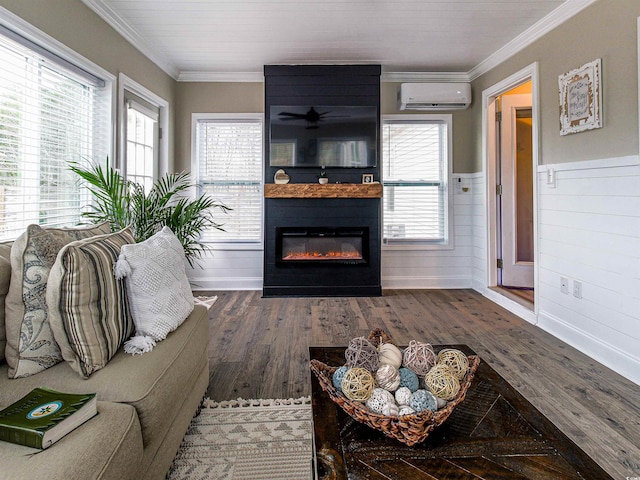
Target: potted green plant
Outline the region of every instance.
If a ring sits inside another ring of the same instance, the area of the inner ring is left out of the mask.
[[[131,225],[136,242],[143,241],[159,231],[165,225],[169,227],[182,243],[187,261],[192,267],[195,260],[200,258],[210,248],[200,240],[201,233],[207,229],[212,228],[224,231],[222,224],[214,221],[213,212],[217,208],[226,214],[230,208],[208,196],[203,194],[193,199],[188,196],[188,190],[196,186],[190,182],[190,175],[186,172],[166,174],[155,182],[149,192],[145,192],[142,185],[126,180],[119,171],[111,167],[108,158],[105,166],[94,164],[84,167],[75,162],[69,167],[86,182],[95,200],[81,216],[95,222],[110,221],[113,232]]]
[[[326,175],[326,172],[323,165],[321,168],[321,171],[318,177],[318,181],[320,184],[324,184],[328,183],[328,179]]]

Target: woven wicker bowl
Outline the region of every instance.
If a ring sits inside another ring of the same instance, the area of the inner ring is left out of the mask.
[[[332,375],[338,367],[331,367],[317,360],[311,360],[311,369],[318,379],[321,387],[329,395],[331,399],[349,415],[357,421],[382,432],[387,436],[398,440],[406,445],[411,446],[424,441],[433,430],[444,422],[458,405],[463,401],[480,362],[479,357],[472,354],[469,358],[469,370],[460,383],[461,389],[454,399],[448,402],[446,406],[434,412],[427,410],[412,415],[400,416],[386,416],[372,412],[362,403],[350,400],[334,387],[332,381]],[[371,340],[375,333],[387,344],[388,336],[383,332],[375,331],[369,336]]]

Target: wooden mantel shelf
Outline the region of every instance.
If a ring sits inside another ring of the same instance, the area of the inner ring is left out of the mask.
[[[382,198],[382,186],[379,182],[369,184],[264,184],[264,194],[265,198],[307,198],[311,199],[318,198]]]

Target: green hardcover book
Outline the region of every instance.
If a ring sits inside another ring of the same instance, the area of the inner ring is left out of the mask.
[[[0,440],[23,445],[30,447],[44,449],[50,446],[65,435],[97,414],[97,403],[96,394],[74,394],[58,392],[47,388],[36,388],[15,403],[0,411]]]

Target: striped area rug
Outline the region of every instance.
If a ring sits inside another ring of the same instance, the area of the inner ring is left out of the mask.
[[[205,398],[201,412],[193,419],[185,436],[168,475],[168,480],[272,480],[306,480],[312,478],[312,439],[313,431],[310,396],[298,399],[278,400],[245,400],[241,399],[217,403]]]

